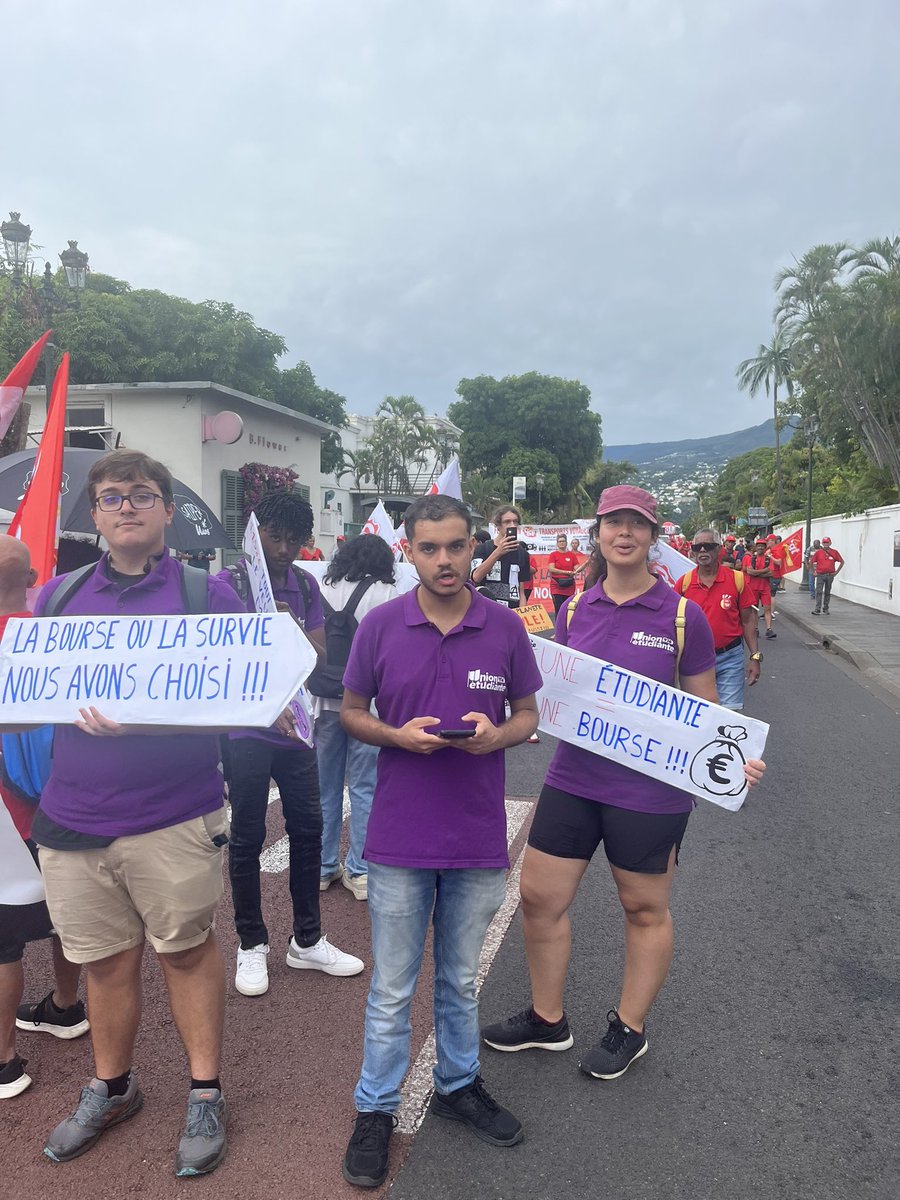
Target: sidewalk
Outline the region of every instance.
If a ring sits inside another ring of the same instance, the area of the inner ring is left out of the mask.
[[[811,612],[814,605],[807,589],[800,589],[798,583],[787,580],[786,591],[780,591],[775,598],[775,612],[801,628],[804,633],[827,649],[848,660],[875,683],[900,699],[900,617],[831,596],[829,615],[814,616]]]

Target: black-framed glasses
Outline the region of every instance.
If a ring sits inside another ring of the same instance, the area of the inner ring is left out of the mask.
[[[695,552],[707,551],[712,552],[716,552],[719,548],[717,543],[705,542],[693,542],[691,548]]]
[[[101,510],[107,512],[119,511],[126,499],[134,510],[148,510],[153,508],[157,500],[163,500],[162,495],[146,491],[140,491],[125,495],[109,494],[103,494],[97,497],[96,506]]]

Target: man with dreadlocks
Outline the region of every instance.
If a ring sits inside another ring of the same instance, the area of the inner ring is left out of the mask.
[[[289,884],[293,909],[293,928],[287,952],[287,966],[299,969],[318,970],[334,976],[351,976],[363,971],[363,962],[330,944],[320,928],[320,873],[323,825],[316,754],[295,736],[287,737],[273,727],[266,730],[245,730],[229,735],[229,798],[232,810],[229,868],[237,933],[240,939],[235,980],[236,990],[246,996],[260,996],[268,990],[267,958],[270,938],[262,916],[259,859],[265,838],[270,778],[275,781],[280,795],[289,847]],[[312,535],[313,515],[310,505],[297,494],[281,490],[266,494],[255,509],[263,550],[278,610],[291,613],[322,659],[325,650],[324,617],[317,580],[293,563]],[[220,574],[230,581],[250,611],[254,609],[245,559]]]

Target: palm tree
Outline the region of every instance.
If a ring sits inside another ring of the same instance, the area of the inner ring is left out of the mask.
[[[778,301],[775,312],[776,329],[789,332],[799,325],[807,325],[821,318],[829,297],[839,285],[839,278],[844,269],[855,261],[856,251],[845,243],[813,245],[791,268],[785,268],[776,275],[775,286]]]
[[[780,437],[780,417],[778,407],[778,388],[784,384],[789,396],[793,394],[792,367],[790,346],[781,331],[776,331],[769,346],[760,344],[755,358],[745,360],[735,369],[740,390],[747,390],[754,397],[763,385],[767,398],[771,394],[773,398],[775,433],[776,503],[780,515],[782,510],[783,488]]]

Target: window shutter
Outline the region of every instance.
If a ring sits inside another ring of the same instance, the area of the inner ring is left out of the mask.
[[[237,549],[232,550],[223,549],[223,566],[230,566],[242,556],[241,547],[245,524],[242,514],[244,494],[243,481],[238,471],[222,470],[221,475],[222,497],[221,513],[223,527]]]

